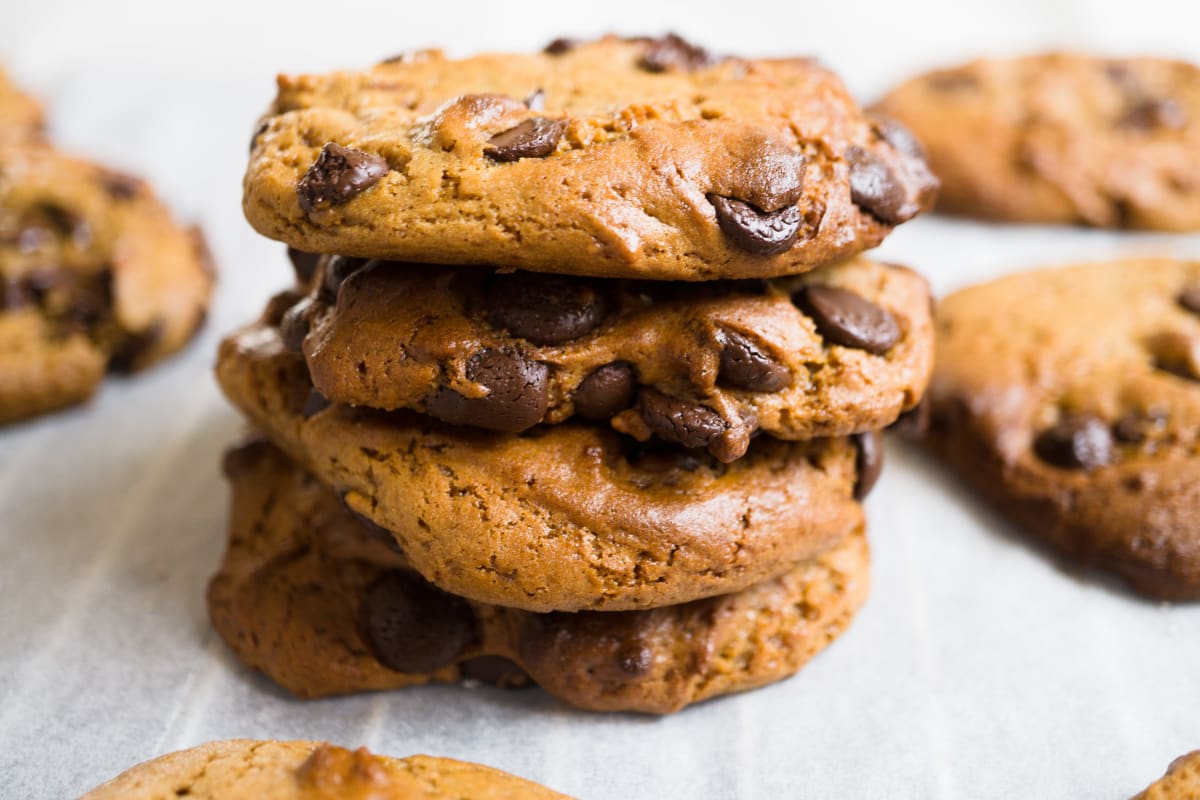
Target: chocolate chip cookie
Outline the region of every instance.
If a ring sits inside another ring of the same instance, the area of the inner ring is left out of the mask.
[[[1197,800],[1200,796],[1200,749],[1174,760],[1162,778],[1137,795],[1133,800]]]
[[[937,188],[911,136],[894,123],[875,120],[863,113],[836,77],[810,60],[716,58],[678,39],[620,39],[610,36],[593,43],[554,46],[537,55],[493,54],[452,61],[431,50],[389,60],[364,71],[280,77],[277,98],[254,136],[244,195],[244,212],[257,231],[307,252],[394,259],[411,263],[484,264],[560,274],[643,279],[698,280],[792,275],[877,245],[892,228],[931,205]]]
[[[868,592],[868,552],[860,524],[831,549],[775,578],[732,595],[650,610],[537,614],[463,600],[431,586],[413,571],[388,534],[348,509],[337,496],[264,441],[256,441],[230,453],[225,465],[234,489],[230,538],[222,566],[210,585],[208,600],[213,625],[243,661],[303,698],[476,678],[514,688],[532,681],[569,704],[588,709],[669,713],[710,697],[756,687],[788,676],[843,631]]]
[[[386,412],[314,400],[304,360],[286,348],[277,328],[259,323],[232,336],[221,345],[217,377],[226,394],[251,422],[323,482],[343,495],[348,506],[392,532],[413,568],[442,589],[470,599],[534,611],[645,608],[733,592],[779,574],[825,550],[859,522],[862,511],[856,500],[868,490],[880,454],[871,437],[821,439],[797,444],[760,436],[741,460],[725,465],[703,452],[636,444],[602,425],[583,421],[537,427],[519,436],[450,426],[411,412]]]
[[[1165,600],[1200,600],[1200,263],[1144,259],[1021,273],[953,294],[938,305],[937,362],[928,397],[931,407],[929,442],[950,465],[1007,516],[1066,557],[1117,575],[1142,594]]]
[[[143,181],[59,154],[45,146],[13,146],[0,149],[0,424],[81,402],[91,395],[107,370],[126,372],[139,370],[180,349],[202,324],[215,275],[199,230],[180,228]]]
[[[38,142],[43,138],[44,124],[43,109],[39,103],[12,85],[4,72],[0,69],[0,146]]]
[[[577,418],[604,421],[642,441],[656,438],[691,448],[703,447],[723,462],[741,458],[758,430],[786,439],[839,436],[885,427],[919,401],[932,368],[932,326],[927,282],[911,270],[858,259],[794,278],[712,283],[635,282],[403,264],[339,257],[325,258],[314,281],[307,261],[297,256],[299,277],[313,282],[310,293],[284,314],[281,327],[288,345],[305,354],[315,388],[330,401],[388,410],[410,408],[453,424],[510,432]]]
[[[142,763],[83,796],[80,800],[164,800],[185,797],[195,800],[232,800],[239,797],[263,800],[480,800],[571,800],[546,788],[492,768],[457,760],[420,755],[401,759],[371,754],[365,747],[354,751],[328,744],[300,741],[227,740],[208,743]]]
[[[943,184],[938,209],[954,213],[1000,220],[1185,231],[1200,230],[1200,66],[1157,58],[1109,59],[1066,53],[1053,53],[1009,59],[986,59],[920,76],[893,90],[875,110],[908,126],[926,148],[932,168]]]

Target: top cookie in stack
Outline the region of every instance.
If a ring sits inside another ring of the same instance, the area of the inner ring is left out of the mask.
[[[280,95],[255,135],[243,204],[256,229],[289,245],[298,283],[223,346],[217,372],[226,393],[285,456],[235,456],[230,474],[238,497],[229,550],[209,597],[214,623],[244,660],[304,696],[462,678],[480,658],[501,658],[574,705],[658,712],[785,677],[842,630],[865,595],[867,558],[860,502],[880,472],[878,432],[920,401],[932,367],[931,297],[919,274],[857,255],[930,204],[936,189],[915,141],[896,124],[866,116],[832,74],[810,61],[717,59],[678,39],[607,39],[589,44],[557,42],[540,55],[485,55],[454,62],[430,51],[390,60],[363,72],[280,79]],[[300,540],[311,555],[289,572],[260,567]],[[282,517],[270,509],[299,499],[323,511]],[[768,619],[771,643],[758,645]]]

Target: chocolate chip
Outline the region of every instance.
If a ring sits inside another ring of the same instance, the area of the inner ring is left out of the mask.
[[[328,142],[323,148],[317,159],[297,184],[297,195],[300,208],[306,212],[318,211],[346,203],[374,185],[390,171],[387,161],[378,155]]]
[[[784,207],[774,212],[764,212],[750,204],[734,198],[710,194],[707,199],[713,205],[720,228],[743,251],[761,255],[771,255],[785,252],[794,244],[798,237],[802,216],[798,207],[794,205]]]
[[[108,317],[112,307],[111,273],[103,273],[92,283],[72,287],[65,318],[67,322],[85,329],[93,328]]]
[[[544,109],[545,92],[541,87],[533,91],[524,101],[525,106],[531,110],[540,111]]]
[[[522,668],[507,658],[493,655],[483,655],[468,660],[459,665],[463,678],[477,681],[503,689],[519,689],[533,686],[532,681]]]
[[[512,334],[538,345],[554,345],[563,343],[587,334],[600,325],[607,313],[607,302],[592,282],[568,277],[521,272],[492,275],[485,290],[485,304],[490,321],[497,326],[505,328]]]
[[[1179,130],[1185,128],[1188,121],[1186,112],[1178,102],[1169,98],[1150,98],[1144,97],[1134,102],[1125,112],[1118,123],[1122,127],[1145,131],[1158,130]]]
[[[1146,413],[1129,412],[1118,419],[1112,426],[1113,437],[1116,441],[1127,444],[1136,444],[1145,441],[1151,432],[1160,430],[1166,425],[1167,415],[1161,411],[1153,410]]]
[[[749,337],[733,331],[725,330],[720,332],[719,337],[722,347],[718,377],[718,383],[725,386],[756,392],[774,393],[784,388],[791,383],[790,371]]]
[[[638,67],[651,73],[661,73],[669,70],[692,71],[712,64],[715,60],[711,54],[702,47],[692,44],[675,34],[669,34],[661,38],[646,40],[646,48],[636,62]]]
[[[899,341],[901,333],[898,323],[890,312],[849,291],[832,286],[813,285],[802,288],[792,299],[802,311],[812,318],[820,335],[834,344],[865,350],[876,355],[883,355]]]
[[[545,414],[548,404],[548,369],[545,364],[527,359],[518,353],[489,348],[476,354],[468,364],[466,377],[490,390],[486,397],[468,398],[447,387],[440,388],[426,404],[427,413],[450,424],[465,425],[506,432],[520,432],[538,423]]]
[[[915,216],[917,209],[908,205],[905,188],[889,165],[868,150],[854,146],[847,149],[846,158],[850,168],[851,199],[858,206],[885,224],[894,225],[908,220]]]
[[[885,141],[898,151],[914,158],[924,159],[926,154],[923,146],[913,133],[905,126],[893,118],[877,114],[872,117],[873,127],[876,133]]]
[[[564,37],[560,37],[551,41],[543,50],[544,53],[550,55],[562,55],[576,48],[582,43],[580,39]]]
[[[262,120],[256,127],[251,137],[249,149],[252,154],[259,140],[259,139],[270,127],[270,120]]]
[[[302,406],[301,411],[302,416],[306,419],[310,418],[331,405],[330,401],[316,389],[312,388],[309,392]]]
[[[465,601],[439,590],[413,574],[397,570],[383,574],[369,589],[363,602],[362,615],[366,637],[380,662],[389,669],[412,673],[427,673],[435,671],[453,662],[471,643],[475,636],[474,617],[470,607]]]
[[[491,136],[482,153],[491,160],[499,162],[512,162],[524,158],[540,158],[550,155],[556,148],[567,126],[565,121],[538,117],[534,117],[523,121],[514,127]]]
[[[1186,286],[1177,297],[1178,304],[1186,310],[1195,314],[1200,314],[1200,282]]]
[[[304,297],[282,314],[279,325],[281,341],[287,349],[297,353],[303,353],[303,343],[309,332],[310,326],[309,316],[313,305],[312,297]]]
[[[136,197],[142,190],[144,184],[139,178],[123,173],[112,170],[105,170],[100,173],[100,181],[106,192],[115,199],[126,200]]]
[[[367,259],[335,255],[327,258],[322,283],[322,290],[326,295],[328,299],[335,299],[342,284],[353,274],[368,264]]]
[[[288,257],[293,267],[294,273],[298,282],[306,285],[310,283],[316,271],[322,257],[318,254],[308,253],[288,246],[287,251]]]
[[[119,373],[130,373],[142,366],[142,358],[161,342],[167,328],[162,320],[157,320],[145,330],[128,335],[116,345],[108,364],[108,370]]]
[[[608,419],[629,406],[633,399],[636,384],[633,366],[626,362],[612,362],[595,369],[582,380],[577,388],[573,399],[576,414],[588,420],[601,420]]]
[[[643,389],[638,396],[637,411],[644,422],[659,438],[689,448],[703,447],[726,431],[727,425],[718,413],[709,408],[673,398],[652,389]]]
[[[931,423],[931,405],[926,399],[922,399],[917,405],[899,415],[897,419],[888,429],[910,441],[918,441],[924,438],[928,431]]]
[[[1099,418],[1089,415],[1067,415],[1057,425],[1042,432],[1035,438],[1033,448],[1038,457],[1047,463],[1061,468],[1091,470],[1111,463],[1113,456],[1113,439],[1109,427]]]
[[[857,478],[853,495],[855,500],[861,501],[865,499],[876,484],[882,472],[884,456],[883,441],[881,433],[877,431],[872,431],[854,434],[852,438],[857,448],[856,461]]]

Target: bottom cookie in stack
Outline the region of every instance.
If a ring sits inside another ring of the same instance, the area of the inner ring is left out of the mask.
[[[231,452],[225,465],[235,492],[229,541],[221,568],[209,586],[208,601],[213,625],[243,661],[302,698],[476,678],[507,687],[535,683],[569,704],[587,709],[669,713],[704,699],[761,686],[791,675],[845,629],[867,595],[869,555],[861,522],[830,549],[778,576],[732,594],[659,608],[618,612],[536,613],[465,600],[437,589],[408,567],[391,534],[347,509],[339,497],[266,441],[255,441]]]

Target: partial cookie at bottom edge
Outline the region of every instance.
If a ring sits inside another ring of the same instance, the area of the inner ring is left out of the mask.
[[[1131,800],[1200,800],[1200,749],[1173,760],[1164,776],[1137,795]]]
[[[522,673],[565,702],[586,709],[669,713],[704,699],[760,686],[790,676],[846,628],[868,591],[868,548],[861,525],[830,551],[776,578],[731,595],[643,611],[537,614],[461,600],[431,587],[410,571],[382,533],[353,516],[333,494],[264,441],[233,451],[226,464],[235,489],[229,545],[221,568],[209,586],[208,601],[212,623],[246,665],[263,672],[296,695],[311,697],[483,677],[484,667],[502,682],[520,682]],[[394,613],[394,620],[369,623],[392,643],[384,659],[422,664],[424,671],[404,672],[385,667],[365,630],[370,613],[363,598],[370,596]],[[422,641],[421,652],[402,648],[405,641]],[[442,664],[428,661],[434,651],[441,651]]]

